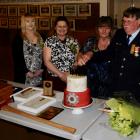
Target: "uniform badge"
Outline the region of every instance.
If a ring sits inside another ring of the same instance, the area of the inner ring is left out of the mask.
[[[130,54],[135,55],[133,56],[138,57],[140,53],[140,47],[135,45],[136,44],[132,44],[130,51]]]

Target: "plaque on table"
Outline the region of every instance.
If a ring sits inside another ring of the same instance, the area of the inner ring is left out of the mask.
[[[43,94],[43,90],[40,88],[33,87],[29,87],[27,88],[26,88],[12,95],[12,96],[15,102],[16,101],[22,102],[35,97]]]
[[[17,108],[21,110],[26,111],[29,113],[36,115],[41,112],[45,109],[50,106],[56,102],[56,99],[54,98],[41,95],[36,97],[35,97],[24,102],[18,104],[17,107]]]
[[[43,84],[43,95],[46,96],[54,96],[53,89],[53,82],[51,81],[44,81]]]

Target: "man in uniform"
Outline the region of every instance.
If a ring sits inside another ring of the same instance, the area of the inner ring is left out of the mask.
[[[111,86],[113,91],[128,91],[134,95],[139,102],[140,100],[140,8],[132,7],[130,7],[123,12],[123,17],[122,22],[123,28],[117,30],[110,44],[113,49],[114,53],[114,57],[112,62],[113,66],[112,73],[113,79],[112,86]]]

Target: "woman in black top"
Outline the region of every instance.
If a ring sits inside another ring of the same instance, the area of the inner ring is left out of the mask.
[[[109,75],[111,56],[111,49],[109,46],[111,38],[111,34],[113,25],[113,21],[112,21],[111,17],[107,16],[103,16],[99,18],[97,25],[97,36],[88,38],[88,39],[84,44],[79,54],[77,63],[81,66],[86,65],[85,67],[87,68],[88,87],[90,88],[92,96],[95,97],[102,98],[106,98],[110,96],[109,93],[109,88],[108,88],[110,80],[109,79]]]

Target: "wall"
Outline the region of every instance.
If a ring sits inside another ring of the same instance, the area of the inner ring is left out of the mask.
[[[95,3],[90,1],[92,0],[86,2],[90,2],[91,2],[92,5],[92,12],[91,17],[86,17],[86,19],[78,18],[76,20],[76,26],[77,26],[75,31],[71,31],[71,34],[76,38],[77,38],[81,45],[82,45],[84,41],[85,41],[87,37],[93,35],[95,32],[95,24],[98,18],[101,14],[104,15],[106,15],[107,11],[107,8],[104,8],[107,4],[106,0],[95,0]],[[11,45],[14,37],[16,33],[17,29],[11,28],[3,29],[5,28],[0,28],[0,65],[0,79],[14,80],[13,79],[13,64],[11,52]],[[47,35],[47,30],[39,30],[39,31],[43,37],[45,39]],[[7,3],[1,3],[4,5],[7,5]],[[104,9],[102,13],[100,10],[100,9]],[[86,1],[84,1],[82,0],[82,3]],[[15,3],[11,3],[9,5],[13,4]],[[17,4],[19,1],[16,2],[16,3]],[[62,0],[58,1],[60,2]],[[97,3],[100,2],[102,3]],[[32,3],[27,3],[30,4]],[[2,0],[0,1],[2,2]]]
[[[21,3],[25,4],[23,3],[27,4],[28,1],[28,4],[32,3],[36,4],[39,3],[39,4],[43,3],[47,3],[51,4],[54,3],[58,4],[63,3],[100,3],[100,16],[104,16],[107,15],[107,11],[108,7],[107,8],[108,1],[111,1],[109,0],[0,0],[0,3],[5,4],[9,3],[10,4],[16,3],[15,4]]]
[[[118,27],[121,27],[121,23],[123,11],[127,8],[131,6],[131,1],[133,0],[114,0],[114,16],[117,15]],[[134,0],[134,6],[139,7],[140,7],[140,1],[138,0]]]

